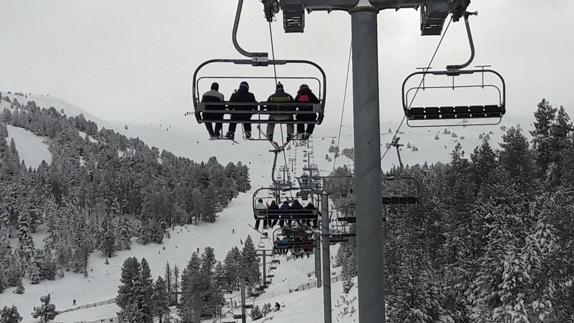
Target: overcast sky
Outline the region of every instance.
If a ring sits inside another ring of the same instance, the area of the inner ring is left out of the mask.
[[[104,119],[129,122],[145,122],[178,116],[191,109],[191,77],[196,66],[206,59],[240,57],[231,44],[231,31],[236,5],[236,0],[96,0],[1,0],[0,5],[0,89],[53,95],[75,104],[94,115]],[[556,105],[563,105],[574,115],[574,35],[572,25],[574,18],[574,0],[535,1],[531,0],[473,0],[470,9],[479,11],[479,16],[471,18],[477,54],[473,65],[490,64],[505,76],[508,86],[507,102],[509,117],[530,114],[543,96]],[[337,125],[341,110],[347,57],[350,43],[350,15],[340,12],[325,13],[315,12],[307,16],[305,34],[283,34],[281,18],[273,24],[277,58],[300,58],[314,60],[325,68],[329,79],[326,122]],[[426,65],[439,38],[419,36],[419,13],[413,10],[386,10],[379,15],[381,114],[385,121],[399,119],[401,115],[400,89],[403,78],[417,67]],[[251,51],[269,51],[269,33],[259,0],[246,0],[239,39],[244,48]],[[452,24],[433,66],[437,69],[449,63],[458,63],[466,60],[468,52],[463,23]],[[251,86],[258,99],[264,99],[268,94]],[[227,98],[233,89],[228,85],[221,89]],[[224,69],[232,75],[240,75],[243,70]],[[278,70],[280,75],[290,72],[284,67]],[[270,71],[262,68],[261,73],[269,75]],[[349,103],[345,112],[352,115]],[[286,89],[294,94],[296,89]]]

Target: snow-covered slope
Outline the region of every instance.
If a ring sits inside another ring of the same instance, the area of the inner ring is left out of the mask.
[[[8,133],[7,142],[9,143],[13,138],[21,161],[23,160],[27,167],[37,168],[43,160],[50,164],[52,161],[52,155],[48,149],[48,138],[38,136],[31,132],[25,129],[8,125],[7,127]]]

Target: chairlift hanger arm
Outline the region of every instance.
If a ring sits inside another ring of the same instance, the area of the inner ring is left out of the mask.
[[[474,58],[475,54],[475,49],[471,31],[469,21],[468,19],[470,15],[477,15],[476,11],[472,13],[470,12],[465,12],[463,15],[468,39],[470,48],[470,57],[465,63],[457,65],[447,65],[446,70],[456,75],[460,70],[469,66],[472,62]],[[453,18],[454,20],[454,13]]]
[[[232,38],[233,44],[236,50],[241,54],[252,59],[249,64],[254,64],[257,62],[266,62],[268,59],[268,52],[250,52],[243,49],[239,44],[237,40],[238,27],[239,25],[242,9],[243,4],[243,0],[238,0],[238,3],[234,22],[232,34]]]

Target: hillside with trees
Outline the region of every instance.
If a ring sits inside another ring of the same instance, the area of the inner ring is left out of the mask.
[[[574,127],[563,107],[555,108],[544,100],[537,105],[531,142],[520,128],[507,128],[500,149],[496,149],[486,140],[468,156],[459,145],[453,150],[448,164],[420,165],[406,168],[403,175],[415,177],[420,184],[420,205],[409,207],[385,207],[383,220],[385,251],[385,271],[389,322],[574,322],[574,216]],[[343,266],[344,286],[347,291],[353,283],[352,277],[357,276],[356,241],[353,239],[339,250],[337,261]],[[389,173],[399,177],[399,170],[395,169]]]
[[[168,228],[179,225],[216,221],[217,215],[239,193],[250,189],[248,168],[240,163],[221,166],[213,156],[206,162],[199,163],[147,145],[139,139],[126,137],[112,130],[101,128],[94,122],[79,116],[67,116],[52,107],[48,109],[39,108],[32,100],[22,104],[17,98],[25,99],[24,95],[9,97],[0,95],[0,103],[10,105],[0,113],[0,218],[0,292],[10,286],[21,286],[21,278],[28,278],[34,283],[63,276],[65,271],[87,274],[88,269],[88,256],[96,251],[107,257],[113,257],[116,251],[128,249],[132,243],[161,243]],[[29,167],[19,158],[15,143],[6,140],[8,134],[7,125],[22,128],[47,139],[53,159],[51,164],[44,162],[35,169]],[[47,233],[42,246],[35,246],[31,236],[40,228]]]

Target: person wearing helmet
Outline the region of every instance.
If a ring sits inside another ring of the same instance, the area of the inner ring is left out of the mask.
[[[318,104],[321,102],[319,100],[311,90],[307,84],[302,84],[299,89],[296,97],[295,98],[295,102],[300,103],[305,103],[306,105],[299,106],[297,111],[313,111],[313,107],[308,104]],[[299,136],[300,134],[302,139],[307,140],[313,132],[315,125],[314,123],[309,123],[306,128],[304,123],[298,123],[297,126],[297,132]],[[316,121],[316,114],[309,114],[296,114],[296,121]]]
[[[216,82],[212,82],[210,91],[203,94],[201,102],[205,104],[205,109],[207,111],[203,113],[204,119],[211,120],[223,120],[223,113],[208,113],[207,110],[224,110],[224,106],[210,104],[208,103],[216,102],[220,102],[224,101],[224,97],[222,93],[219,92],[219,84]],[[220,121],[215,124],[215,131],[213,128],[211,122],[205,122],[205,124],[211,139],[219,138],[221,136],[222,124]]]
[[[291,103],[295,101],[292,96],[284,91],[284,86],[280,82],[276,84],[276,89],[275,93],[270,96],[269,95],[268,102],[285,103]],[[270,121],[293,121],[293,114],[271,114],[269,118]],[[294,110],[293,107],[268,104],[266,109],[269,111],[285,111]],[[273,141],[273,136],[275,125],[275,123],[268,123],[266,131],[266,134],[269,141]],[[294,124],[290,122],[287,126],[287,141],[290,141],[292,139],[294,132]]]
[[[249,92],[249,86],[246,81],[242,81],[238,89],[232,94],[230,99],[230,103],[242,103],[236,105],[230,104],[230,110],[241,111],[253,111],[257,110],[257,102],[253,93]],[[251,136],[251,123],[245,122],[251,120],[252,113],[243,113],[239,114],[232,114],[230,120],[233,121],[243,121],[245,136],[248,140]],[[233,140],[236,128],[237,122],[232,122],[229,126],[228,132],[226,134],[226,138]]]

